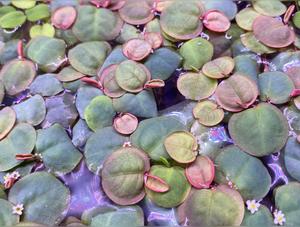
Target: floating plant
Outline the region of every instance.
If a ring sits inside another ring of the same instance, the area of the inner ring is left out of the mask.
[[[299,225],[300,205],[300,168],[300,69],[299,2],[274,0],[244,1],[222,0],[0,0],[0,213],[0,226],[107,226],[111,225],[134,226],[178,225],[191,226],[244,226]]]

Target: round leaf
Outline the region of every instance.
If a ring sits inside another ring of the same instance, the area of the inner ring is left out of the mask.
[[[86,6],[79,6],[77,9],[78,14],[75,23],[72,28],[72,30],[76,37],[81,41],[105,41],[112,40],[117,37],[123,25],[123,22],[118,15],[118,14],[111,11],[107,9],[90,6],[84,5]]]
[[[261,204],[258,210],[258,211],[253,214],[252,214],[248,211],[245,212],[245,215],[243,221],[241,225],[244,226],[272,226],[273,224],[273,217],[271,213],[267,207]]]
[[[235,18],[238,25],[240,27],[245,30],[250,31],[252,31],[252,26],[254,21],[260,14],[257,12],[251,7],[246,7],[248,8],[243,9],[239,12],[238,13]]]
[[[229,124],[229,132],[231,136],[235,143],[243,150],[252,155],[260,157],[273,153],[280,150],[286,142],[288,137],[288,125],[287,121],[279,109],[270,104],[262,103],[255,107],[233,115],[230,119]]]
[[[4,29],[12,29],[16,27],[20,26],[26,21],[26,17],[23,12],[19,11],[13,11],[8,13],[7,13],[3,16],[0,19],[0,27]]]
[[[281,72],[267,72],[260,74],[258,78],[259,80],[260,95],[260,99],[263,101],[270,101],[271,103],[278,104],[283,104],[289,101],[290,99],[290,95],[294,89],[295,88],[292,80],[285,74]]]
[[[91,41],[93,42],[89,42],[81,43],[76,46],[69,51],[68,56],[71,65],[77,70],[82,73],[86,75],[90,75],[91,76],[96,75],[97,71],[98,68],[101,67],[107,55],[110,53],[111,49],[109,43],[105,42]]]
[[[216,168],[216,172],[215,181],[218,183],[227,184],[230,180],[240,193],[244,200],[259,200],[263,198],[267,195],[271,186],[271,177],[268,172],[266,168],[260,160],[247,154],[235,146],[228,146],[223,148],[219,155],[215,159]]]
[[[23,221],[34,222],[47,225],[58,225],[63,219],[66,214],[69,205],[70,197],[70,191],[57,179],[52,175],[48,173],[44,172],[38,172],[27,175],[23,178],[16,183],[15,183],[9,193],[9,201],[15,204],[24,204]]]
[[[165,138],[164,145],[166,149],[166,150],[172,159],[173,159],[179,163],[188,163],[193,162],[196,158],[198,145],[196,140],[193,135],[187,132],[183,131],[177,131],[179,132],[174,132]]]
[[[0,140],[2,139],[10,132],[14,125],[16,121],[16,114],[14,110],[10,107],[4,107],[0,112]]]
[[[191,189],[191,187],[184,174],[184,170],[180,167],[173,167],[169,168],[164,166],[155,165],[151,167],[149,174],[153,176],[156,176],[165,181],[168,186],[169,184],[169,190],[163,193],[154,191],[146,188],[146,193],[148,198],[152,201],[159,206],[167,208],[175,207],[182,203],[187,197]]]
[[[44,119],[46,114],[46,108],[44,100],[40,95],[36,95],[20,103],[13,106],[12,107],[14,110],[16,114],[17,120],[19,122],[23,122],[28,123],[34,126],[36,126],[40,124]]]
[[[223,108],[229,111],[234,112],[243,111],[241,110],[246,109],[254,103],[258,95],[258,89],[256,84],[250,79],[245,76],[240,75],[236,74],[221,82],[218,86],[215,93],[217,103]]]
[[[239,226],[242,222],[244,214],[244,203],[239,193],[233,189],[230,188],[224,185],[219,185],[218,187],[213,189],[209,189],[195,190],[191,192],[189,196],[183,204],[178,208],[178,212],[179,220],[180,224],[184,224],[187,219],[190,226]]]
[[[198,103],[196,103],[198,104],[194,107],[193,112],[194,117],[202,124],[206,126],[213,126],[218,124],[222,121],[224,117],[224,113],[223,109],[219,108],[217,104],[211,101],[203,101]]]
[[[287,7],[281,1],[277,0],[261,0],[253,2],[253,8],[259,13],[263,15],[268,16],[274,17],[279,16],[285,13],[287,9]]]
[[[185,127],[180,121],[175,118],[171,117],[164,116],[162,117],[158,117],[145,120],[141,121],[136,131],[132,134],[130,138],[133,145],[140,148],[144,151],[149,155],[152,160],[160,161],[160,156],[168,159],[170,158],[168,154],[165,149],[164,144],[163,145],[165,139],[170,133],[181,130],[185,130]]]
[[[144,173],[150,170],[150,166],[149,159],[145,153],[133,147],[125,147],[118,150],[112,153],[106,160],[103,165],[103,168],[101,173],[102,181],[102,186],[107,196],[114,202],[120,205],[129,205],[134,204],[142,200],[145,195],[145,192],[143,187],[144,183]]]
[[[217,58],[212,61],[208,62],[203,66],[202,71],[205,75],[211,78],[220,79],[229,76],[229,74],[233,71],[235,64],[234,60],[230,57],[225,57],[227,56],[223,57]]]
[[[89,105],[86,108],[84,112],[84,116],[89,127],[91,129],[94,131],[112,125],[113,119],[116,113],[114,109],[113,108],[112,101],[109,97],[105,96],[98,96],[94,98],[93,98]]]
[[[71,6],[66,6],[58,9],[52,14],[51,21],[54,26],[59,29],[65,30],[70,28],[76,20],[77,12],[75,8]]]
[[[116,69],[115,76],[115,77],[118,84],[121,88],[129,92],[137,93],[143,89],[144,85],[151,77],[150,73],[147,68],[142,65],[131,60],[127,60],[120,63]]]
[[[123,145],[127,138],[119,134],[111,127],[105,127],[107,128],[100,129],[90,136],[86,143],[85,148],[84,154],[86,163],[90,171],[98,175],[103,166],[103,164],[106,158]]]
[[[53,96],[59,93],[64,90],[63,89],[62,84],[60,83],[58,79],[56,79],[55,74],[42,74],[44,75],[39,75],[32,83],[30,86],[30,93],[33,94],[39,94],[45,97],[46,96]]]
[[[175,1],[167,7],[162,12],[160,19],[160,24],[163,31],[169,36],[176,39],[182,40],[186,40],[197,37],[202,31],[203,27],[201,20],[198,18],[203,14],[204,8],[200,2],[192,1]],[[187,21],[186,18],[190,18]]]
[[[12,213],[13,209],[13,203],[12,205],[9,201],[2,199],[0,199],[0,208],[1,206],[0,213],[0,225],[3,226],[14,226],[18,224],[19,222],[19,216]]]
[[[192,39],[183,44],[180,48],[179,52],[181,56],[182,56],[184,61],[183,64],[184,69],[188,70],[195,69],[200,69],[203,65],[211,60],[213,56],[214,48],[213,50],[213,45],[208,41],[204,39],[199,37],[199,38]]]
[[[277,208],[285,215],[285,219],[286,219],[285,225],[290,226],[296,226],[300,224],[299,218],[300,212],[300,205],[299,207],[300,201],[300,183],[296,182],[291,182],[286,185],[282,185],[282,186],[276,188],[274,193],[276,209]]]
[[[128,58],[135,61],[139,61],[145,58],[151,53],[152,49],[152,48],[151,44],[144,40],[140,39],[132,39],[128,41],[123,45],[123,54]]]
[[[39,20],[45,19],[49,17],[50,17],[50,11],[48,5],[44,4],[39,4],[34,7],[29,9],[28,9],[25,11],[27,19],[28,20],[32,22],[35,22]]]
[[[180,93],[188,99],[195,100],[200,100],[205,99],[212,95],[215,91],[217,87],[218,83],[217,80],[206,77],[204,74],[200,73],[186,73],[182,75],[178,79],[177,83],[177,87]]]
[[[42,25],[35,25],[31,27],[30,32],[30,37],[33,38],[39,36],[54,37],[55,33],[55,29],[54,28],[51,24],[45,23]]]
[[[36,72],[34,64],[30,61],[24,60],[24,61],[16,59],[5,64],[2,68],[0,74],[0,78],[2,81],[6,91],[8,95],[15,95],[23,91],[30,85],[34,78],[36,74]]]
[[[26,53],[27,57],[34,61],[43,71],[48,72],[52,72],[56,71],[59,67],[65,60],[65,51],[66,45],[64,41],[59,39],[47,37],[45,36],[39,36],[32,39],[31,40],[28,44],[26,49]]]
[[[7,137],[1,140],[0,143],[0,171],[5,171],[9,170],[13,168],[22,162],[23,161],[20,161],[16,160],[15,155],[18,154],[30,154],[32,151],[35,145],[36,139],[36,133],[34,128],[30,125],[26,123],[20,123],[15,126],[7,136]]]
[[[54,124],[54,125],[48,128],[39,130],[37,131],[36,152],[37,153],[42,155],[42,159],[45,166],[47,168],[51,171],[58,174],[63,174],[71,172],[78,164],[82,157],[82,154],[75,148],[63,127],[58,124]]]
[[[300,164],[300,154],[299,150],[300,148],[300,144],[297,140],[296,138],[290,137],[288,140],[286,145],[284,149],[284,161],[286,169],[291,176],[297,180],[300,181]]]

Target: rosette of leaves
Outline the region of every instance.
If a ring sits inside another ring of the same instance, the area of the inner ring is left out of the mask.
[[[160,117],[157,117],[141,121],[136,131],[131,135],[130,139],[133,145],[141,149],[147,153],[151,159],[156,161],[160,161],[162,157],[169,159],[171,159],[167,152],[164,146],[164,141],[167,136],[173,132],[185,129],[185,125],[180,122],[179,120],[174,117],[168,116],[164,116]]]
[[[259,103],[256,107],[248,109],[240,113],[235,114],[230,118],[229,123],[229,132],[234,142],[238,146],[244,151],[252,155],[260,157],[266,155],[271,154],[281,149],[285,144],[287,140],[288,136],[288,125],[287,121],[279,109],[273,105],[264,103]]]
[[[0,72],[0,78],[4,86],[5,90],[8,95],[14,95],[18,94],[26,89],[31,83],[36,75],[36,71],[35,66],[32,61],[26,60],[22,60],[16,59],[6,63],[2,68]]]
[[[157,177],[164,181],[169,187],[169,190],[163,193],[152,190],[145,186],[147,196],[149,199],[159,206],[167,208],[175,207],[181,204],[187,197],[191,189],[191,186],[185,176],[184,171],[181,167],[168,167],[157,165],[153,165],[150,170],[149,175]]]
[[[244,203],[242,198],[238,191],[232,189],[225,185],[220,185],[212,189],[192,190],[190,194],[183,204],[179,207],[177,211],[178,217],[180,224],[184,224],[188,219],[188,225],[193,226],[237,226],[241,224],[244,216]]]
[[[48,72],[53,72],[57,70],[62,64],[65,60],[65,53],[66,45],[64,41],[60,39],[52,38],[44,36],[38,36],[34,38],[30,40],[30,41],[27,45],[25,50],[26,52],[26,56],[33,61],[38,64],[38,65],[43,71]]]
[[[74,35],[81,41],[106,41],[115,39],[118,35],[123,25],[123,21],[122,20],[117,13],[116,13],[104,8],[98,8],[91,6],[85,5],[83,6],[79,6],[77,9],[78,14],[75,22],[72,28]]]
[[[93,41],[89,42],[80,43],[73,48],[69,50],[68,56],[70,63],[73,67],[74,68],[83,74],[87,75],[92,76],[96,75],[97,71],[98,68],[101,67],[105,59],[110,52],[111,51],[111,47],[109,43],[105,42]]]
[[[163,31],[168,37],[171,37],[176,40],[188,40],[196,37],[203,31],[203,26],[202,22],[200,18],[204,12],[203,4],[199,1],[174,1],[170,4],[162,11],[160,19],[160,24]],[[190,20],[186,20],[187,17]]]
[[[44,172],[37,172],[28,175],[24,177],[16,183],[14,185],[9,192],[8,200],[14,204],[24,204],[24,209],[22,217],[22,221],[29,222],[33,222],[41,224],[50,225],[59,225],[64,218],[69,205],[70,199],[70,193],[69,189],[64,186],[64,184],[54,177],[52,174]]]
[[[101,173],[103,190],[110,199],[117,204],[122,205],[129,205],[137,203],[144,198],[145,194],[144,187],[144,176],[145,172],[148,172],[150,168],[150,164],[148,156],[142,151],[134,147],[123,147],[112,153],[105,161]]]
[[[264,166],[260,160],[247,154],[241,150],[235,145],[225,147],[215,159],[216,168],[215,181],[219,183],[226,184],[230,182],[235,186],[240,193],[244,200],[258,200],[264,197],[268,192],[270,188],[271,184],[271,178],[267,170]]]
[[[288,184],[277,187],[274,191],[275,204],[276,208],[280,210],[285,215],[285,219],[286,219],[285,225],[299,225],[300,223],[299,218],[298,218],[300,214],[300,193],[300,183],[298,182],[289,182]]]

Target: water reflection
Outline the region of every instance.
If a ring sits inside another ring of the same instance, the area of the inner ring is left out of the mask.
[[[83,160],[78,167],[74,171],[69,174],[61,176],[60,178],[71,191],[71,199],[70,208],[68,212],[67,216],[71,216],[80,217],[83,211],[95,207],[99,205],[104,205],[109,203],[107,198],[104,194],[100,186],[101,181],[100,177],[90,172],[87,168]]]

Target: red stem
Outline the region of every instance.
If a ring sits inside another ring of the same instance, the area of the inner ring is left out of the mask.
[[[23,41],[21,40],[19,40],[17,49],[18,55],[21,60],[24,60],[23,43]]]
[[[16,154],[15,156],[16,160],[32,160],[36,159],[36,156],[32,154]]]
[[[294,89],[290,95],[292,97],[296,97],[300,95],[300,89]]]
[[[93,86],[101,90],[103,90],[103,88],[102,84],[98,81],[95,80],[88,77],[83,77],[82,79],[81,77],[81,81],[91,85],[92,86]]]

